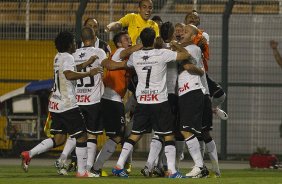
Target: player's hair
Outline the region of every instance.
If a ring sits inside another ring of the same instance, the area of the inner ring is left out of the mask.
[[[95,37],[95,33],[93,29],[89,27],[83,27],[81,33],[81,37],[82,41],[91,40],[93,40]]]
[[[153,16],[151,20],[156,21],[154,22],[158,21],[163,22],[161,18],[162,17],[155,15],[157,16]]]
[[[139,5],[139,9],[141,7],[143,2],[145,1],[149,1],[153,2],[150,0],[139,0],[138,7]]]
[[[166,22],[164,23],[163,23],[160,29],[160,35],[164,41],[170,40],[173,36],[174,32],[174,27],[172,23],[170,22]]]
[[[120,41],[121,43],[121,37],[126,34],[129,34],[125,31],[122,31],[118,32],[118,33],[114,35],[113,40],[114,43],[117,48],[118,48],[118,45],[117,45]]]
[[[98,23],[97,19],[90,17],[88,18],[84,21],[83,27],[84,26],[86,26],[87,22],[94,19],[97,21],[98,27],[99,25],[99,21]]]
[[[151,28],[146,28],[142,30],[140,36],[140,38],[144,47],[150,47],[154,45],[154,42],[156,35],[155,31]]]
[[[58,52],[67,52],[69,49],[74,40],[74,36],[71,32],[67,31],[62,31],[64,32],[61,32],[56,36],[55,41],[55,46]]]
[[[174,27],[177,28],[175,27],[179,27],[184,28],[185,26],[185,24],[183,23],[176,23]]]

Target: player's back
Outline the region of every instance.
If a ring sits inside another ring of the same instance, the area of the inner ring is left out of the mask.
[[[76,94],[77,101],[79,105],[86,105],[93,104],[99,102],[104,91],[104,86],[102,80],[102,74],[98,74],[90,77],[86,77],[77,81],[76,91],[77,95]],[[98,48],[90,47],[82,47],[84,48],[77,49],[75,53],[73,54],[75,61],[76,65],[80,64],[87,61],[90,57],[94,55],[98,56],[98,59],[97,59],[90,65],[83,69],[84,72],[89,71],[89,70],[94,68],[101,67],[101,62],[106,58],[106,54],[105,53],[102,49]]]
[[[167,87],[166,83],[167,67],[167,62],[174,60],[176,60],[176,52],[171,51],[166,49],[153,49],[149,50],[141,50],[133,53],[129,59],[129,63],[131,62],[135,69],[138,77],[138,83],[136,91],[137,102],[141,103],[152,104],[167,101]]]

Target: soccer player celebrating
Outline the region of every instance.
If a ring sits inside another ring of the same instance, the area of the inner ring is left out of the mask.
[[[210,95],[212,99],[212,107],[215,114],[223,120],[227,120],[228,119],[228,115],[222,110],[217,106],[219,106],[224,102],[226,95],[219,84],[214,81],[206,74],[209,87]],[[209,35],[201,29],[198,33],[198,35],[194,38],[193,42],[201,48],[203,55],[203,61],[206,73],[207,71],[208,73],[209,50]],[[187,14],[185,18],[185,23],[186,25],[191,24],[197,27],[200,25],[200,18],[196,10],[191,11],[193,12]]]
[[[173,126],[171,112],[167,99],[166,72],[166,63],[170,61],[181,60],[188,58],[189,54],[186,50],[175,43],[172,43],[176,48],[178,52],[171,51],[166,49],[155,49],[153,48],[156,35],[155,31],[151,28],[146,28],[139,34],[143,45],[143,49],[132,54],[127,62],[116,63],[109,60],[106,66],[110,69],[116,69],[124,67],[134,67],[138,76],[138,84],[136,90],[137,105],[135,109],[134,118],[134,123],[132,129],[131,134],[124,144],[120,156],[116,165],[112,170],[113,174],[122,177],[128,177],[124,170],[124,164],[134,145],[139,141],[143,134],[152,130],[153,129],[157,135],[164,137],[165,143],[165,154],[167,159],[169,174],[169,178],[182,178],[182,175],[178,173],[175,167],[175,149],[173,131]]]
[[[140,36],[141,31],[145,28],[150,27],[154,29],[158,38],[159,34],[159,31],[158,24],[151,20],[150,19],[152,12],[153,8],[153,4],[151,0],[140,0],[139,3],[138,11],[139,13],[138,14],[132,13],[126,15],[119,20],[119,21],[108,24],[105,31],[115,31],[119,30],[123,27],[128,27],[128,32],[131,39],[133,45],[140,42],[139,36]]]
[[[125,70],[106,71],[103,81],[105,85],[105,90],[101,100],[102,108],[103,126],[107,135],[109,138],[103,146],[99,154],[98,155],[93,167],[93,172],[99,176],[101,176],[101,170],[104,164],[112,155],[116,149],[117,144],[121,142],[124,138],[125,120],[124,107],[123,102],[123,98],[127,90],[127,86],[129,73]],[[111,58],[113,61],[120,62],[127,59],[133,52],[138,50],[142,48],[142,44],[138,44],[134,46],[131,46],[132,44],[131,40],[127,32],[122,31],[116,34],[113,39],[115,45],[117,49]]]
[[[54,138],[50,138],[46,139],[29,151],[25,151],[21,153],[22,161],[22,167],[27,173],[31,158],[37,155],[47,151],[64,143],[66,139],[67,133],[73,138],[76,138],[76,151],[78,163],[77,177],[94,177],[94,175],[86,170],[87,148],[87,144],[86,142],[87,138],[85,130],[86,129],[84,121],[76,101],[75,92],[76,80],[93,76],[99,73],[101,71],[96,68],[86,72],[77,72],[75,67],[81,68],[85,67],[93,63],[93,60],[89,60],[79,66],[75,66],[74,58],[71,54],[75,52],[75,41],[74,36],[72,33],[65,31],[58,34],[55,40],[55,45],[58,52],[54,60],[54,85],[51,96],[49,100],[49,112],[51,112],[52,123],[51,126],[51,133],[54,134]]]

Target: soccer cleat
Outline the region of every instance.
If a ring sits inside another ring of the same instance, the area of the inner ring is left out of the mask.
[[[164,177],[165,175],[165,173],[163,169],[162,168],[158,168],[156,165],[153,169],[153,175],[160,177]]]
[[[22,160],[22,169],[25,171],[23,172],[28,172],[28,167],[30,163],[31,159],[29,155],[29,152],[27,151],[23,151],[25,152],[22,152],[20,156],[21,156]]]
[[[169,178],[187,178],[181,174],[182,173],[177,172],[173,174],[169,174],[168,177]]]
[[[228,118],[228,117],[227,113],[217,107],[217,108],[212,111],[219,117],[219,118],[223,120],[227,120]]]
[[[146,165],[141,171],[140,171],[143,176],[148,177],[152,177],[152,173]]]
[[[202,169],[201,167],[201,174],[202,174],[201,178],[205,178],[209,177],[209,172],[208,168],[204,165]]]
[[[68,175],[66,167],[67,167],[65,163],[61,162],[63,161],[59,159],[57,160],[56,160],[54,164],[57,169],[57,173],[60,175]]]
[[[203,168],[198,167],[194,166],[192,170],[188,173],[187,172],[186,177],[191,178],[200,178],[208,176],[208,170],[206,170]]]
[[[132,166],[131,163],[126,163],[124,167],[125,168],[125,172],[128,174],[130,174],[132,170]]]
[[[94,177],[101,177],[102,175],[102,170],[101,169],[97,170],[94,170],[93,166],[90,171],[96,176]]]
[[[92,173],[88,171],[83,172],[85,173],[81,173],[77,172],[76,175],[76,177],[81,178],[92,178],[96,176]]]
[[[121,177],[128,178],[128,175],[126,173],[124,169],[119,169],[118,167],[114,167],[112,170],[113,175]]]
[[[72,162],[68,165],[67,170],[67,172],[75,172],[77,169],[77,163],[76,162]]]

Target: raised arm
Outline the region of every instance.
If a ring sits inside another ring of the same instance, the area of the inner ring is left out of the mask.
[[[139,50],[143,48],[143,45],[141,44],[137,44],[121,51],[120,56],[121,59],[124,59],[128,57],[134,52]]]
[[[121,30],[122,26],[122,24],[118,21],[114,22],[112,22],[106,26],[105,31],[106,32],[114,31],[118,31]]]
[[[125,61],[120,62],[116,62],[110,59],[107,58],[103,60],[101,64],[102,66],[109,70],[116,70],[123,69],[127,68],[127,62]]]
[[[282,59],[280,54],[278,50],[278,42],[277,42],[273,40],[271,40],[270,43],[270,45],[273,51],[273,54],[278,65],[282,68]]]
[[[99,57],[95,55],[94,55],[90,57],[87,61],[80,64],[76,65],[77,71],[80,71],[85,68],[91,64],[95,62],[96,59],[99,59]]]
[[[93,76],[99,73],[103,73],[103,69],[99,67],[98,68],[94,68],[87,72],[77,72],[69,70],[67,70],[63,72],[65,76],[68,80],[77,80],[82,78],[89,77]]]

